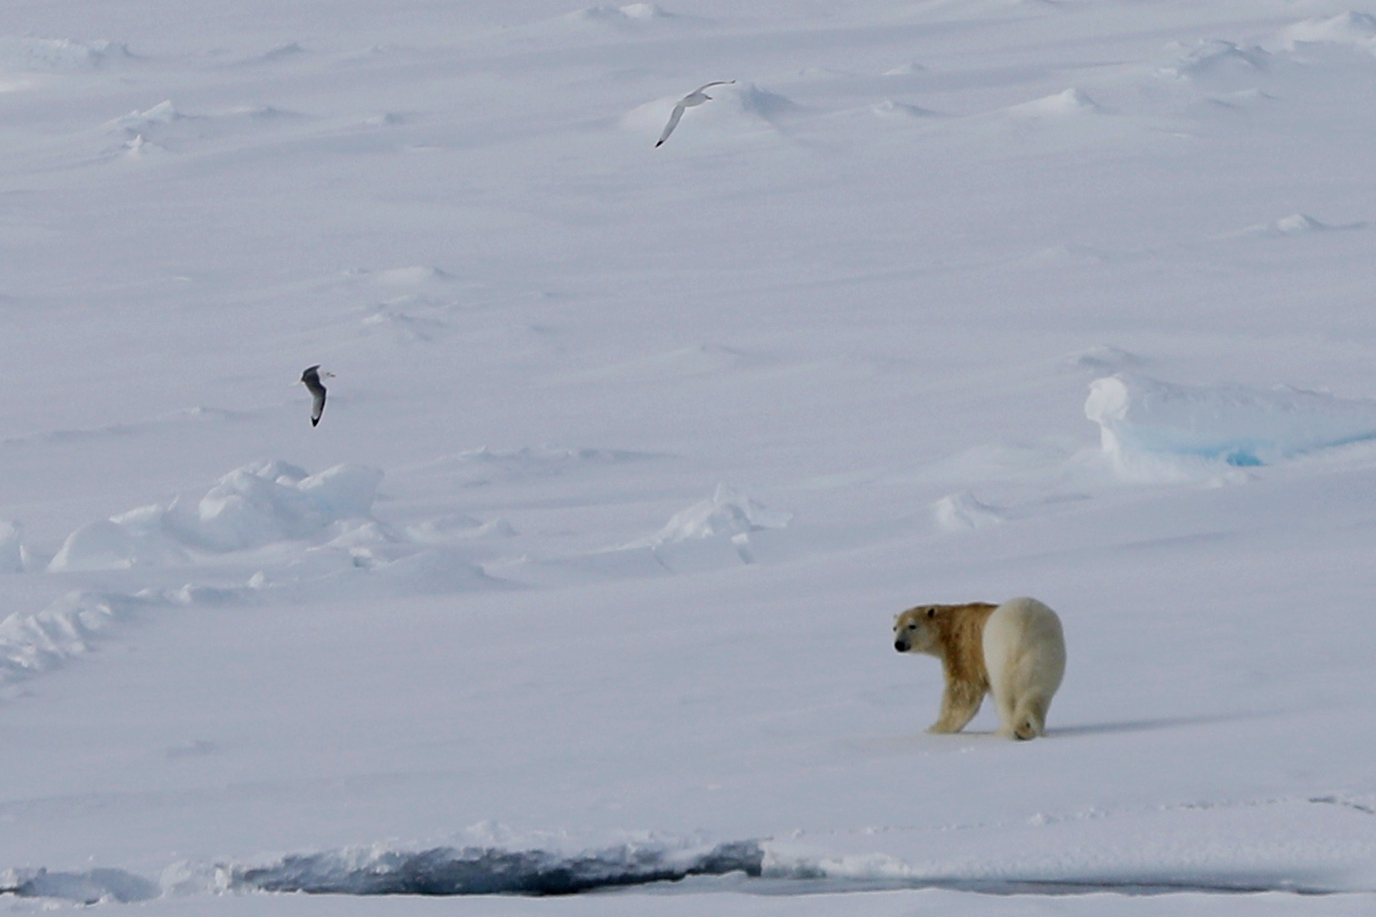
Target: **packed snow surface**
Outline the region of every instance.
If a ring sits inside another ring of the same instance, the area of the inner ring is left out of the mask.
[[[1376,622],[1376,329],[1371,322],[1376,114],[1376,8],[1326,0],[1162,0],[561,3],[554,0],[177,4],[161,0],[9,0],[0,34],[0,912],[79,908],[179,917],[425,914],[547,915],[1368,914],[1376,910]],[[1071,663],[1040,740],[1003,741],[987,709],[961,735],[927,735],[943,692],[941,663],[892,651],[891,615],[920,602],[998,601],[1036,595],[1062,616]],[[334,375],[319,427],[298,379],[313,364]],[[653,144],[686,92],[719,81],[662,148]]]

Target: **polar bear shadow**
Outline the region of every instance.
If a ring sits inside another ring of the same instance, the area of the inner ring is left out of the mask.
[[[1173,717],[1062,726],[1046,731],[1048,737],[1067,737],[1093,735],[1103,735],[1157,731],[1218,724],[1260,718],[1264,714],[1252,713],[1206,715]]]

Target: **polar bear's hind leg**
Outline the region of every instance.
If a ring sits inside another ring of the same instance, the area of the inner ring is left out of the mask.
[[[1011,724],[1013,738],[1021,740],[1028,740],[1044,735],[1046,712],[1050,702],[1040,697],[1024,698],[1007,722]]]

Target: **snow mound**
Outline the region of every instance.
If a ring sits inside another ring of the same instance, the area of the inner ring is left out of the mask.
[[[169,520],[188,541],[222,551],[246,549],[285,539],[305,539],[316,535],[343,520],[368,516],[383,474],[380,470],[345,464],[337,465],[313,476],[283,461],[254,463],[227,474],[199,500],[193,512],[174,513],[169,506]]]
[[[697,28],[712,21],[696,15],[676,13],[653,3],[640,2],[628,4],[602,4],[581,8],[523,27],[516,27],[515,33],[556,39],[573,37],[601,41],[611,38],[633,38],[667,34],[686,28]]]
[[[151,156],[156,156],[165,152],[165,148],[148,140],[142,133],[138,133],[122,145],[121,149],[123,158],[133,160],[141,160]]]
[[[653,536],[635,544],[656,547],[689,541],[724,537],[729,538],[769,529],[781,529],[787,526],[792,517],[789,513],[769,510],[736,489],[720,483],[711,499],[699,502],[674,515],[663,529]]]
[[[914,120],[938,117],[938,113],[921,107],[898,102],[890,98],[871,105],[871,110],[879,117],[896,120]]]
[[[1007,108],[1007,114],[1025,117],[1066,117],[1103,112],[1102,108],[1080,89],[1072,87],[1061,92]]]
[[[110,127],[134,131],[145,131],[152,125],[168,124],[175,121],[182,120],[185,116],[176,109],[171,100],[166,100],[142,112],[136,110],[111,122]]]
[[[968,491],[945,496],[932,505],[934,520],[940,529],[953,533],[985,528],[1002,523],[1005,517],[995,508],[980,502]]]
[[[403,297],[400,303],[386,303],[372,307],[367,316],[359,322],[360,334],[387,333],[400,344],[431,343],[448,331],[449,325],[441,320],[425,316],[418,316],[398,308],[398,304],[409,304],[411,297]]]
[[[1147,361],[1138,355],[1111,345],[1097,345],[1067,358],[1066,365],[1073,369],[1089,370],[1098,373],[1111,372],[1138,367]]]
[[[1294,50],[1297,45],[1305,43],[1347,45],[1376,53],[1376,16],[1354,11],[1349,11],[1330,18],[1311,18],[1296,23],[1281,30],[1276,36],[1276,46],[1288,50]]]
[[[123,138],[125,148],[145,150],[155,147],[174,152],[180,152],[230,138],[282,130],[304,120],[304,116],[269,106],[237,106],[213,112],[193,114],[179,110],[170,99],[144,110],[136,110],[108,122],[103,126],[105,131]]]
[[[539,850],[512,851],[493,847],[438,848],[411,853],[374,848],[351,849],[288,857],[267,866],[232,866],[219,868],[231,890],[363,895],[446,895],[511,894],[544,895],[568,894],[666,881],[678,881],[691,876],[719,876],[739,872],[759,877],[765,853],[757,842],[747,841],[704,847],[676,848],[659,844],[629,844],[571,855]]]
[[[694,133],[737,134],[752,132],[763,127],[772,127],[775,120],[797,112],[800,106],[785,96],[763,89],[752,83],[714,86],[708,92],[712,100],[687,110],[669,143],[677,144]],[[682,94],[663,97],[639,106],[624,115],[620,123],[623,129],[657,138],[667,122],[674,108],[686,92],[695,87],[689,86]]]
[[[1143,376],[1121,373],[1093,381],[1084,409],[1087,417],[1100,425],[1102,450],[1120,467],[1131,466],[1134,456],[1170,456],[1219,462],[1242,467],[1263,465],[1308,452],[1376,438],[1376,401],[1340,399],[1328,394],[1285,388],[1267,390],[1235,385],[1191,386],[1171,384]]]
[[[742,563],[755,563],[751,537],[757,533],[786,528],[793,516],[789,513],[770,510],[736,489],[720,483],[710,499],[699,502],[675,514],[659,532],[647,538],[641,539],[603,553],[649,551],[660,566],[677,573],[711,569]]]
[[[22,528],[21,524],[5,521],[0,521],[0,573],[19,572],[24,572],[22,538]]]
[[[486,522],[464,515],[453,515],[425,521],[406,528],[406,534],[414,542],[421,544],[442,544],[454,541],[469,541],[488,538],[505,538],[514,537],[518,534],[509,521],[500,517]]]
[[[67,39],[17,38],[0,37],[0,69],[25,72],[54,72],[95,70],[132,57],[126,44],[108,41],[98,41],[87,44]]]
[[[648,3],[637,3],[619,7],[607,5],[580,9],[566,15],[567,20],[579,22],[596,22],[616,24],[636,23],[680,18],[654,4]]]
[[[1201,41],[1189,50],[1179,49],[1173,60],[1159,69],[1162,75],[1184,79],[1195,79],[1222,76],[1254,76],[1269,69],[1270,55],[1262,47],[1244,47],[1232,42],[1216,39]]]
[[[344,521],[368,517],[383,472],[359,466],[339,465],[314,475],[282,461],[251,463],[224,476],[195,502],[178,497],[167,505],[151,505],[83,526],[71,534],[49,566],[49,571],[100,570],[187,562],[191,551],[218,553],[255,548],[279,541],[317,538]]]
[[[341,576],[329,577],[309,584],[310,595],[326,594],[331,586],[341,586],[344,595],[354,597],[367,594],[391,597],[401,595],[443,595],[467,592],[510,588],[510,584],[489,576],[480,566],[470,563],[458,552],[440,549],[428,549],[393,557],[385,549],[355,548],[349,553],[353,568]],[[363,573],[368,575],[367,581],[357,578]]]
[[[223,114],[228,117],[238,117],[260,122],[289,121],[299,121],[305,116],[298,112],[279,108],[269,105],[242,105],[229,108]]]
[[[297,42],[293,41],[272,48],[258,56],[256,60],[267,62],[293,58],[306,53],[306,49]]]
[[[1364,228],[1367,224],[1363,222],[1357,222],[1345,224],[1327,224],[1302,213],[1295,213],[1270,223],[1250,226],[1233,235],[1240,236],[1258,236],[1275,238],[1302,236],[1321,232],[1354,230]]]
[[[728,86],[717,88],[728,92],[722,94],[723,99],[742,113],[749,114],[768,120],[797,111],[800,107],[788,97],[760,88],[753,83],[746,83],[736,87]]]
[[[158,531],[162,513],[161,508],[154,506],[135,510],[113,519],[96,521],[80,527],[69,535],[47,569],[52,572],[89,571],[165,565],[188,561],[187,555]]]
[[[382,270],[370,275],[372,280],[380,285],[391,286],[419,286],[439,282],[448,282],[454,280],[453,275],[433,266],[416,265]]]

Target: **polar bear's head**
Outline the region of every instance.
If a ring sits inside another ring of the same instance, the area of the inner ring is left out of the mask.
[[[911,608],[896,616],[894,622],[894,646],[896,651],[903,653],[934,653],[937,649],[937,637],[936,620],[943,610],[943,606],[928,605]]]

